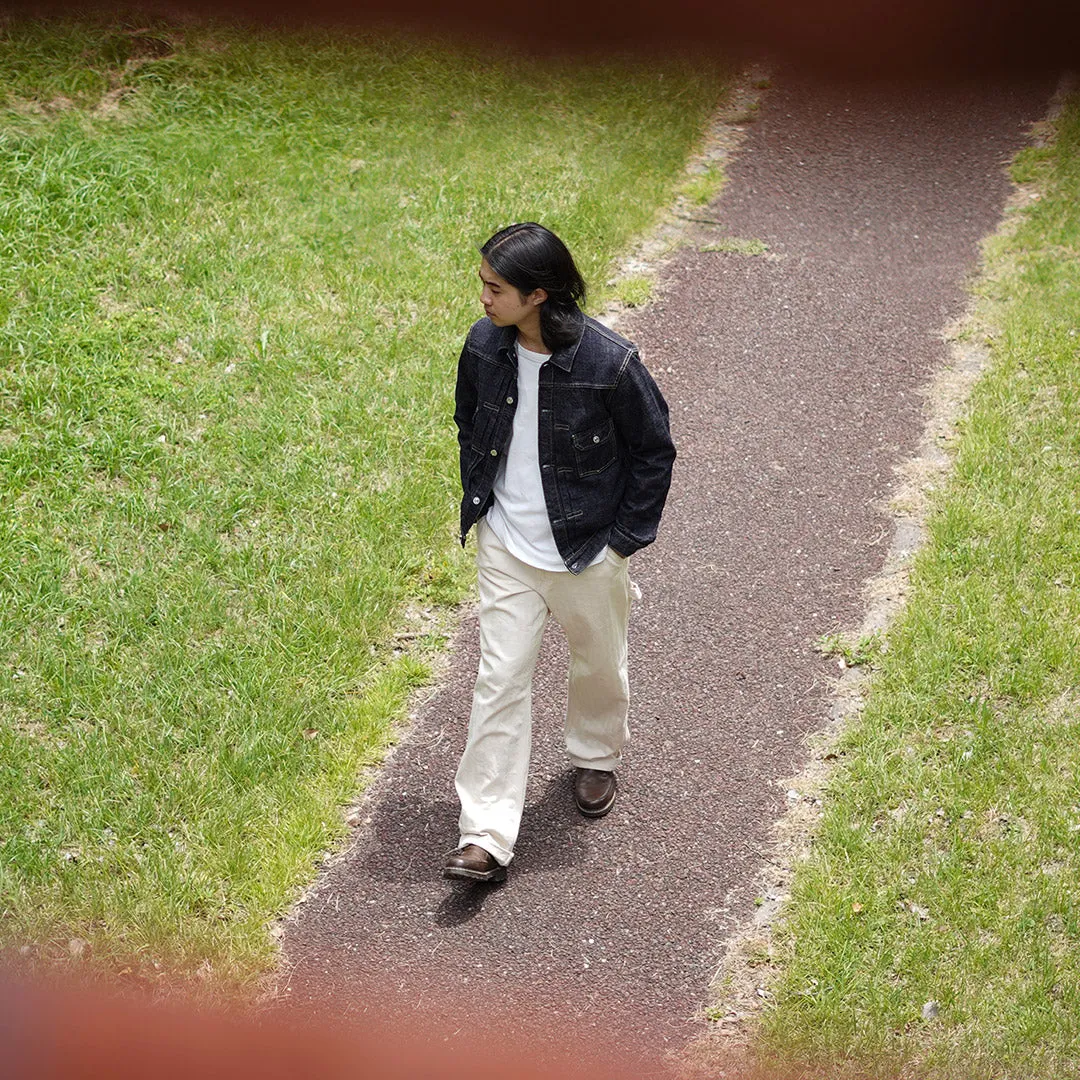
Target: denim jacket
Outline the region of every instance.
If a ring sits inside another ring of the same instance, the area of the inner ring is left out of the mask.
[[[539,370],[539,456],[543,489],[556,546],[570,573],[581,573],[606,545],[625,557],[654,541],[670,483],[675,450],[670,436],[667,405],[633,344],[591,318],[585,316],[578,341],[553,353]],[[470,328],[459,360],[454,419],[458,429],[462,489],[460,541],[493,504],[493,484],[510,441],[517,394],[516,327],[497,327],[484,317]]]

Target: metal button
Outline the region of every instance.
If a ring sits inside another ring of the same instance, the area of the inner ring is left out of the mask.
[[[480,499],[477,495],[472,498],[472,503],[477,506],[480,502]]]
[[[492,449],[489,454],[493,457],[495,457],[498,455],[498,451],[496,449]]]
[[[600,439],[599,435],[594,435],[593,438],[593,442],[595,443],[599,443]]]
[[[514,403],[514,399],[511,395],[506,398],[506,403],[511,405]]]

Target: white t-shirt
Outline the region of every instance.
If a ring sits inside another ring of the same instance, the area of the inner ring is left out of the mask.
[[[511,439],[494,481],[494,503],[487,513],[487,521],[501,542],[515,557],[531,566],[548,571],[568,571],[556,546],[549,519],[540,473],[538,426],[538,394],[540,369],[550,358],[548,354],[532,352],[517,343],[517,401]],[[592,562],[602,562],[605,549]]]

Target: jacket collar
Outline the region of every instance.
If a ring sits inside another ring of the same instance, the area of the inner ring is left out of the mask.
[[[552,353],[550,362],[564,371],[570,372],[584,333],[585,323],[583,318],[577,339],[571,344]],[[506,355],[510,363],[516,365],[516,347],[517,332],[515,327],[511,326],[501,328],[501,336],[496,349],[497,353]]]

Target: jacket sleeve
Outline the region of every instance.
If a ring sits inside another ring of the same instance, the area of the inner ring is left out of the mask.
[[[476,361],[475,357],[469,349],[467,340],[459,357],[456,383],[454,420],[458,431],[460,477],[463,490],[466,478],[467,452],[471,446],[473,425],[478,398]]]
[[[628,476],[609,542],[612,550],[627,557],[655,540],[669,488],[676,451],[670,434],[668,406],[654,381],[635,350],[630,353],[614,390],[611,405],[612,416],[620,439],[628,455]]]

